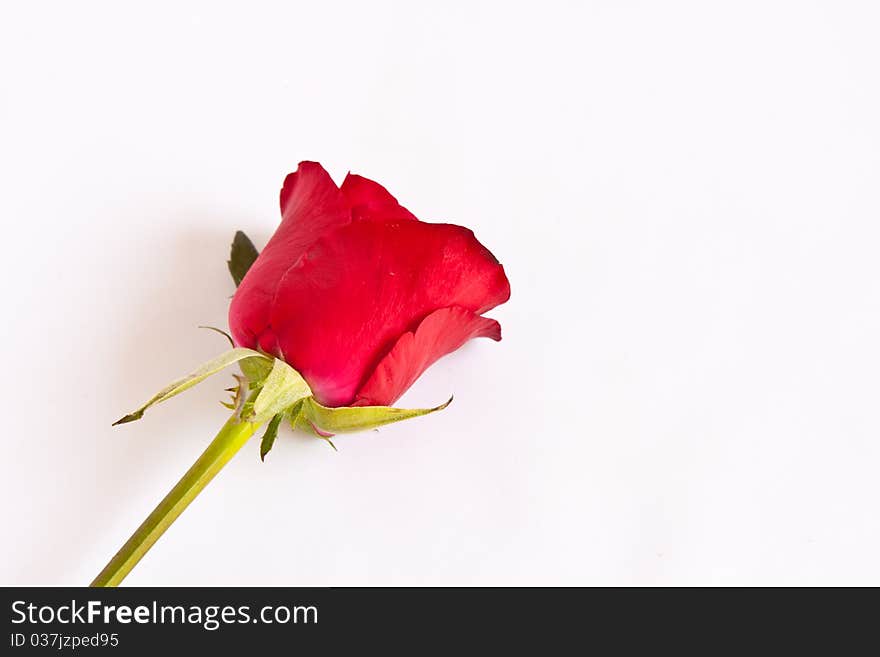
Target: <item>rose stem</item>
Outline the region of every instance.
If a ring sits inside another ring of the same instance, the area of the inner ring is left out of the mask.
[[[134,567],[158,539],[220,470],[240,449],[261,425],[242,421],[233,415],[202,454],[128,540],[93,581],[91,587],[104,587],[117,586]]]

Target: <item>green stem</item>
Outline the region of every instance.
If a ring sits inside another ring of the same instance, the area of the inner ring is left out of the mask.
[[[92,587],[104,587],[117,586],[134,567],[165,531],[210,481],[259,428],[260,424],[240,421],[235,414],[223,427],[204,452],[116,554],[91,584]]]

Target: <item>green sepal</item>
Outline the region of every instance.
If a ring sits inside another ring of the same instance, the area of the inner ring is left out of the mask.
[[[277,414],[285,412],[298,401],[311,396],[312,392],[307,383],[299,373],[282,360],[274,359],[272,368],[260,387],[259,393],[254,400],[252,406],[246,408],[242,415],[243,419],[250,422],[259,423],[266,422]]]
[[[204,325],[200,325],[198,328],[210,330],[219,334],[225,337],[229,342],[231,347],[235,349],[235,345],[232,337],[225,331],[219,328],[211,326]]]
[[[230,252],[230,258],[228,262],[228,268],[237,288],[238,287],[251,266],[257,258],[259,254],[257,250],[252,242],[245,233],[239,230],[235,233]]]
[[[323,435],[315,425],[307,419],[304,412],[305,400],[303,400],[290,412],[290,421],[291,427],[295,430],[298,428],[326,442],[336,451],[338,451],[331,439],[334,434],[326,432]]]
[[[226,389],[226,392],[231,393],[231,400],[228,402],[220,402],[222,406],[223,406],[239,414],[245,401],[244,391],[245,391],[247,384],[247,380],[243,377],[235,374],[231,375],[235,378],[237,385]]]
[[[261,461],[265,461],[265,457],[272,448],[277,437],[279,427],[285,413],[277,413],[269,423],[261,440],[260,449],[260,455]]]
[[[406,409],[383,406],[341,407],[325,407],[310,397],[304,401],[301,413],[303,418],[318,428],[329,433],[349,433],[367,430],[408,419],[428,414],[445,409],[452,402],[452,396],[447,402],[434,408],[420,409]]]
[[[273,368],[273,359],[269,357],[262,357],[260,358],[246,358],[239,363],[239,367],[244,375],[250,383],[250,388],[255,389],[263,385],[264,382]]]
[[[302,427],[303,420],[302,417],[302,410],[304,403],[304,399],[301,399],[288,409],[286,415],[292,429],[295,430],[299,427]]]
[[[194,386],[210,376],[235,363],[250,358],[270,359],[256,351],[245,348],[234,348],[204,364],[187,376],[173,382],[164,388],[138,409],[113,423],[116,425],[141,419],[146,409],[154,405],[164,401]]]

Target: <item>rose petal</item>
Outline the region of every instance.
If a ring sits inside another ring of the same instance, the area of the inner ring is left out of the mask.
[[[496,341],[501,340],[501,326],[496,320],[483,317],[461,307],[438,309],[426,317],[414,332],[407,332],[402,335],[391,350],[379,363],[367,381],[357,393],[354,405],[384,406],[393,404],[417,379],[430,365],[443,356],[455,351],[472,338],[488,337]]]
[[[390,219],[409,220],[418,220],[415,216],[405,208],[399,205],[398,201],[380,184],[361,176],[349,173],[341,185],[340,189],[351,209],[353,220],[386,220]]]
[[[289,174],[285,180],[280,197],[282,216],[281,224],[242,281],[231,303],[229,315],[230,330],[237,345],[263,349],[268,353],[279,355],[276,335],[270,328],[271,305],[278,285],[286,270],[296,263],[305,251],[328,231],[349,223],[351,215],[344,197],[329,175],[320,164],[313,162],[301,162],[296,172]]]
[[[305,377],[319,401],[326,406],[348,405],[384,355],[404,333],[414,329],[428,314],[454,305],[477,315],[509,299],[510,290],[503,268],[489,251],[478,242],[471,231],[459,226],[407,220],[399,221],[358,221],[333,231],[314,244],[284,276],[277,289],[270,320],[282,357]]]

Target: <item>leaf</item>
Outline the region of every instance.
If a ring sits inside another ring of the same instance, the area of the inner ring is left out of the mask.
[[[312,393],[307,383],[299,373],[282,360],[275,359],[271,370],[265,380],[253,404],[252,414],[248,421],[259,423],[267,421],[277,414],[287,410],[296,402],[311,395]]]
[[[425,409],[405,409],[383,406],[344,407],[332,408],[323,406],[310,397],[304,402],[302,411],[303,417],[312,423],[315,428],[334,433],[347,433],[361,431],[424,415],[445,409],[452,402],[452,397],[445,403],[437,407]]]
[[[228,267],[237,288],[238,287],[251,266],[257,258],[259,254],[257,250],[252,242],[245,233],[239,230],[235,234],[231,247],[230,256],[228,263]]]
[[[176,380],[164,388],[138,409],[115,422],[113,426],[141,419],[147,408],[164,401],[194,386],[210,376],[230,365],[248,358],[259,358],[268,360],[268,358],[253,350],[245,348],[235,348],[221,355],[202,365],[186,377]]]
[[[272,419],[268,425],[266,430],[262,438],[260,448],[260,453],[261,461],[265,461],[265,457],[272,448],[276,439],[281,421],[284,415],[283,413],[277,413]]]

